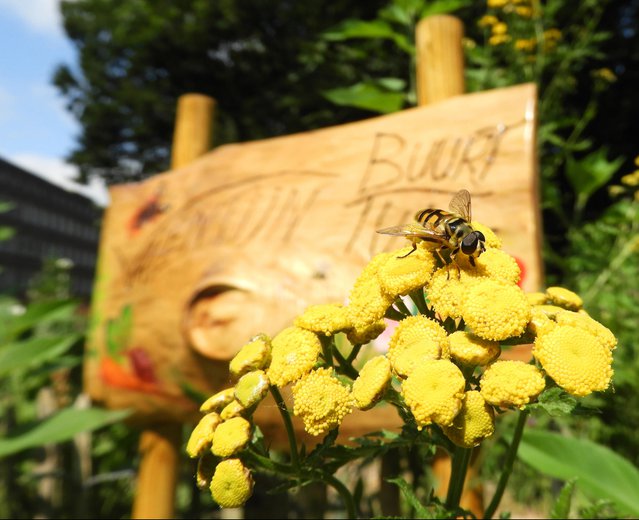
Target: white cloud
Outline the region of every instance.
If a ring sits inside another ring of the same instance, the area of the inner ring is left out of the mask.
[[[77,168],[74,166],[65,162],[59,158],[27,153],[22,153],[7,157],[9,161],[46,180],[69,191],[79,193],[92,199],[98,204],[102,206],[107,206],[109,202],[109,197],[107,189],[103,182],[93,178],[88,185],[82,185],[72,180],[77,175]]]
[[[36,31],[51,34],[60,34],[62,30],[60,10],[59,5],[61,0],[0,0],[0,11],[4,11],[9,12],[21,19],[27,25]]]

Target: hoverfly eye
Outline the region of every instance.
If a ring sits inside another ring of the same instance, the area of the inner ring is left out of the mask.
[[[478,239],[475,233],[470,233],[462,240],[461,249],[463,253],[467,255],[471,255],[475,251],[477,247]]]

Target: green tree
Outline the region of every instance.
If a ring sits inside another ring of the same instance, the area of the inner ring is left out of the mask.
[[[146,0],[118,3],[107,0],[62,1],[61,6],[65,29],[77,50],[79,63],[61,65],[55,73],[54,82],[83,129],[69,160],[80,167],[82,180],[101,175],[108,183],[139,179],[168,167],[176,101],[182,93],[197,92],[213,96],[218,102],[215,143],[242,141],[281,135],[359,119],[369,114],[361,109],[346,107],[336,109],[321,95],[321,91],[358,81],[364,75],[397,75],[397,69],[405,69],[404,58],[390,59],[391,48],[383,41],[370,41],[354,50],[345,44],[329,53],[327,42],[318,37],[321,32],[349,17],[372,18],[382,2],[378,0],[363,3],[352,0],[318,0],[310,2],[259,0]],[[366,73],[359,66],[362,56],[367,56]]]

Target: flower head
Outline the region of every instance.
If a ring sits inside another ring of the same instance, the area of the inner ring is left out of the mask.
[[[244,414],[246,410],[244,406],[236,399],[234,399],[226,406],[222,409],[220,413],[220,417],[225,421],[234,417],[238,417]]]
[[[450,350],[451,357],[459,362],[467,365],[480,366],[487,365],[499,357],[501,350],[499,343],[492,341],[483,339],[464,331],[456,331],[449,336]]]
[[[340,425],[344,417],[351,412],[353,401],[349,389],[333,376],[333,370],[328,368],[320,368],[307,374],[296,383],[292,389],[294,401],[293,414],[302,418],[307,432],[315,436],[320,435]]]
[[[268,378],[263,370],[255,370],[244,375],[240,378],[235,388],[235,398],[244,408],[248,409],[258,404],[266,395],[269,389],[269,382]]]
[[[574,292],[562,287],[555,286],[546,288],[546,294],[550,303],[563,308],[576,311],[582,308],[583,304],[583,300]]]
[[[463,375],[457,366],[449,360],[429,360],[414,369],[403,383],[401,391],[407,404],[413,413],[419,428],[434,422],[442,426],[448,426],[452,424],[454,419],[461,409],[461,401],[464,394],[465,380]]]
[[[469,448],[479,445],[482,440],[492,435],[494,431],[494,411],[492,407],[487,404],[479,391],[473,390],[466,392],[463,400],[461,409],[450,426],[444,426],[443,430],[446,436],[457,445],[462,447]]]
[[[217,466],[214,474],[212,478],[210,488],[213,500],[219,505],[224,508],[235,508],[241,506],[251,497],[254,483],[250,472],[242,463],[239,459],[228,459],[220,462]]]
[[[451,264],[436,270],[433,274],[427,286],[427,292],[428,300],[438,314],[444,319],[448,317],[455,318],[461,317],[461,306],[469,287],[475,280],[470,271],[462,270],[458,270],[456,265]]]
[[[389,343],[389,349],[387,355],[395,372],[399,375],[404,377],[409,375],[412,370],[426,360],[445,358],[449,357],[449,346],[447,333],[437,322],[422,315],[418,315],[406,318],[399,323],[392,336]]]
[[[230,387],[219,392],[215,394],[206,400],[200,407],[200,411],[204,413],[214,412],[219,412],[225,407],[232,401],[234,400],[234,387]]]
[[[365,329],[372,323],[382,319],[387,309],[394,301],[394,297],[387,294],[383,291],[377,276],[379,267],[389,259],[392,253],[380,253],[373,258],[365,267],[357,279],[350,293],[347,308],[348,321],[352,329],[359,330]]]
[[[485,252],[475,261],[477,267],[476,271],[478,276],[484,276],[508,284],[515,285],[519,283],[521,275],[521,270],[515,259],[510,255],[500,249],[491,248],[487,248]]]
[[[611,350],[601,343],[598,338],[587,330],[567,325],[560,325],[547,332],[536,337],[533,352],[534,357],[539,361],[546,372],[557,384],[569,393],[576,396],[584,396],[596,391],[605,390],[609,386],[613,373],[611,366],[612,360]]]
[[[204,453],[211,445],[213,439],[213,435],[215,430],[222,420],[219,414],[213,412],[203,416],[192,432],[186,446],[186,451],[190,458],[194,458],[198,457]]]
[[[271,356],[271,346],[270,339],[264,334],[259,334],[252,339],[248,344],[244,345],[230,362],[229,367],[230,374],[236,379],[251,371],[267,368],[270,362]]]
[[[490,404],[501,407],[515,406],[522,407],[538,396],[545,387],[545,381],[543,375],[535,366],[519,361],[496,361],[487,368],[482,377],[480,383],[482,397]]]
[[[466,324],[470,327],[474,334],[482,338],[497,341],[521,335],[525,330],[531,315],[531,307],[522,290],[517,286],[503,284],[491,279],[483,278],[478,280],[468,288],[466,298],[462,301],[461,312]]]
[[[386,328],[386,322],[383,318],[361,326],[352,328],[346,330],[346,335],[349,342],[354,345],[363,345],[377,338]]]
[[[382,396],[390,384],[391,378],[391,369],[389,360],[384,356],[376,356],[368,361],[361,370],[358,377],[354,382],[351,391],[355,404],[359,409],[364,410],[372,408]]]
[[[213,454],[219,457],[229,457],[244,449],[250,440],[251,434],[251,424],[245,419],[241,417],[235,417],[220,423],[214,431],[211,450]]]
[[[298,327],[320,334],[328,336],[332,335],[349,327],[348,315],[345,307],[340,304],[334,303],[332,304],[326,304],[312,305],[307,308],[304,313],[295,319],[294,324]]]
[[[617,340],[613,333],[606,327],[588,315],[585,311],[574,312],[562,310],[555,314],[555,321],[561,325],[569,325],[586,330],[593,335],[604,345],[612,351],[617,346]]]
[[[429,279],[432,272],[435,267],[435,259],[432,252],[420,246],[411,253],[412,248],[409,246],[394,252],[378,267],[377,276],[381,284],[382,289],[385,295],[394,300],[398,296],[407,294],[416,289],[423,287]]]
[[[316,362],[321,351],[321,342],[315,333],[298,327],[293,326],[284,329],[272,339],[272,360],[267,372],[268,377],[272,384],[280,387],[297,380],[312,369]]]

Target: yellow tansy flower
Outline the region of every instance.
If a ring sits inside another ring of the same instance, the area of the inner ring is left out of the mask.
[[[409,255],[405,256],[411,251],[412,247],[408,246],[393,253],[378,267],[377,276],[381,284],[382,290],[389,299],[394,299],[398,296],[407,294],[416,289],[423,287],[429,279],[436,262],[432,252],[424,248],[419,247]]]
[[[492,26],[492,33],[495,35],[504,35],[508,32],[508,27],[506,23],[502,22],[498,22]]]
[[[213,435],[211,452],[218,457],[229,457],[237,453],[246,447],[250,440],[251,434],[251,424],[245,419],[241,417],[234,417],[218,425]]]
[[[448,426],[452,424],[454,419],[461,409],[461,401],[464,394],[465,380],[463,375],[457,366],[449,360],[430,360],[415,368],[402,384],[401,392],[404,397],[406,403],[410,408],[420,428],[434,422],[442,426]]]
[[[487,404],[479,391],[472,390],[465,393],[465,396],[462,402],[462,408],[450,426],[444,426],[443,431],[450,440],[457,445],[466,448],[471,448],[479,445],[482,440],[492,435],[494,431],[494,411],[492,407]]]
[[[241,506],[251,497],[254,483],[250,472],[242,463],[239,459],[228,459],[219,463],[212,478],[210,488],[213,500],[219,505],[224,508],[235,508]]]
[[[620,180],[621,180],[622,184],[624,184],[631,187],[639,186],[639,170],[637,170],[629,174],[622,176]]]
[[[229,372],[235,378],[239,378],[244,374],[254,370],[264,369],[268,367],[271,357],[271,348],[270,339],[264,334],[259,334],[253,338],[250,342],[242,347],[229,364]]]
[[[370,323],[369,323],[358,328],[352,328],[345,331],[349,342],[354,345],[363,345],[377,338],[386,328],[386,322],[383,318]]]
[[[293,326],[284,329],[272,339],[272,358],[271,363],[267,371],[267,375],[272,384],[281,387],[297,380],[312,369],[316,362],[321,351],[321,342],[315,333],[298,327]]]
[[[576,396],[584,396],[593,392],[608,389],[613,373],[611,366],[612,356],[610,349],[605,347],[597,338],[586,330],[570,326],[559,326],[547,333],[536,337],[533,349],[533,354],[540,363],[548,375],[561,387],[569,393]]]
[[[483,27],[489,27],[499,22],[498,18],[492,15],[483,15],[477,22],[478,26]]]
[[[499,249],[502,247],[502,241],[497,236],[492,229],[477,221],[472,221],[471,224],[474,230],[481,232],[485,238],[485,244],[486,248]]]
[[[464,331],[456,331],[449,336],[450,350],[450,354],[452,358],[466,365],[481,366],[487,365],[499,357],[501,350],[500,346],[498,342],[483,339],[473,335]]]
[[[559,29],[555,28],[553,28],[546,30],[543,34],[545,39],[547,40],[556,41],[560,40],[562,37],[562,33]]]
[[[519,361],[496,361],[487,368],[482,377],[480,383],[482,397],[490,404],[501,407],[516,406],[521,408],[539,395],[545,387],[545,381],[543,375],[535,366]]]
[[[293,411],[294,415],[299,416],[303,421],[307,432],[315,436],[323,434],[340,425],[344,417],[352,411],[353,401],[349,389],[333,376],[333,370],[329,368],[321,368],[310,372],[298,381],[292,388],[294,403]]]
[[[542,306],[534,305],[531,311],[531,318],[527,326],[527,331],[536,336],[548,331],[555,327],[556,323],[543,311]]]
[[[551,304],[570,310],[580,310],[583,306],[583,300],[574,292],[562,287],[554,286],[546,288],[546,294]]]
[[[449,357],[449,346],[447,333],[437,322],[422,315],[417,315],[401,320],[391,337],[387,355],[395,372],[399,375],[404,377],[409,375],[411,371],[425,361]]]
[[[482,338],[497,341],[521,335],[525,330],[531,316],[531,307],[521,289],[514,285],[506,285],[491,279],[484,278],[478,280],[468,288],[468,292],[461,305],[462,317],[473,333]]]
[[[391,374],[390,361],[384,356],[378,356],[369,360],[360,371],[359,375],[353,384],[351,391],[355,404],[360,410],[367,410],[373,407],[382,396],[390,384],[391,378]]]
[[[459,270],[455,264],[450,264],[446,266],[436,270],[433,274],[430,281],[427,286],[427,294],[428,300],[438,314],[444,319],[448,317],[457,318],[461,317],[461,306],[470,285],[476,280],[468,271],[463,270]]]
[[[341,304],[334,303],[332,304],[326,304],[312,305],[306,308],[303,314],[296,318],[294,322],[295,326],[320,334],[328,336],[332,335],[349,327],[349,322],[346,308]]]
[[[597,338],[599,342],[610,350],[613,350],[617,345],[617,340],[612,331],[588,315],[585,311],[581,310],[577,312],[574,312],[563,309],[555,315],[555,321],[561,325],[569,325],[578,328],[582,328]]]
[[[495,46],[503,44],[508,42],[511,40],[511,36],[507,34],[496,34],[489,37],[488,41],[489,45]]]
[[[481,276],[485,276],[502,282],[515,285],[520,281],[521,271],[519,266],[514,258],[507,253],[499,249],[487,248],[485,252],[476,260],[477,274]]]
[[[528,18],[532,17],[533,11],[531,7],[527,6],[519,6],[515,8],[516,15],[517,14],[523,18]]]
[[[213,412],[203,416],[192,432],[186,446],[186,451],[190,458],[194,458],[199,457],[206,450],[210,447],[213,439],[213,435],[215,430],[222,420],[219,414]]]
[[[526,297],[530,304],[534,306],[537,305],[543,305],[547,303],[547,297],[545,293],[539,292],[533,292],[531,293],[526,293]]]
[[[235,387],[235,399],[245,408],[250,408],[258,404],[267,395],[269,388],[269,380],[264,371],[260,370],[256,370],[246,374],[241,377]]]
[[[234,417],[238,417],[242,415],[246,411],[243,405],[238,401],[234,398],[228,405],[224,407],[220,413],[220,417],[225,421]]]
[[[215,394],[206,400],[200,407],[200,411],[204,413],[214,412],[219,412],[225,407],[232,401],[234,400],[234,387],[230,387],[219,392]]]
[[[514,44],[515,49],[529,52],[534,50],[536,45],[536,40],[531,38],[532,39],[515,39]]]
[[[488,0],[487,3],[488,7],[497,8],[503,7],[510,3],[510,0]]]

